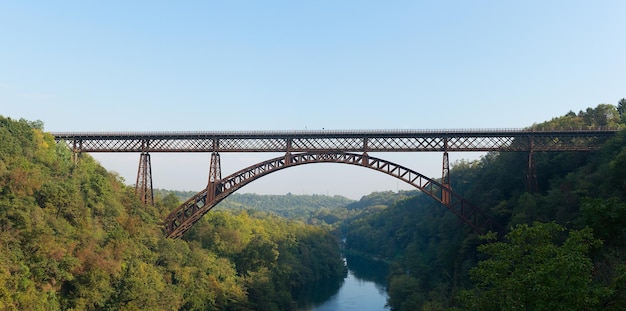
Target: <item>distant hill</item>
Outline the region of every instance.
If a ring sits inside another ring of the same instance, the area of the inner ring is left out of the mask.
[[[183,202],[187,200],[196,194],[197,194],[197,191],[187,191],[177,190],[159,189],[155,189],[153,190],[155,197],[164,197],[170,194],[172,194],[176,196],[181,202]]]
[[[345,197],[336,195],[335,196],[319,195],[294,195],[290,193],[283,195],[265,195],[245,193],[241,194],[235,193],[224,200],[223,205],[228,206],[243,206],[268,211],[287,216],[291,210],[298,209],[302,209],[310,211],[317,210],[323,208],[331,208],[345,207],[355,201]]]
[[[222,211],[239,212],[243,210],[261,212],[252,214],[261,215],[268,213],[313,224],[334,224],[365,211],[384,209],[398,202],[421,193],[417,190],[395,192],[391,191],[375,192],[365,196],[357,201],[338,195],[333,196],[321,195],[296,195],[289,193],[285,195],[269,195],[245,193],[234,193],[218,204],[217,209]],[[197,193],[190,191],[178,191],[159,189],[154,191],[156,196],[164,197],[171,194],[175,195],[181,202],[186,200]]]
[[[234,193],[225,199],[216,206],[216,210],[231,212],[249,211],[251,215],[256,215],[260,218],[267,214],[271,214],[294,220],[299,220],[307,223],[316,224],[320,224],[324,223],[331,224],[344,219],[348,216],[345,207],[355,202],[355,201],[345,197],[337,195],[333,196],[321,195],[294,195],[290,193],[283,195],[268,195],[244,193]],[[155,195],[158,200],[164,198],[169,195],[174,195],[181,202],[185,201],[197,193],[190,191],[181,191],[161,189],[155,189]]]
[[[345,207],[349,210],[362,210],[366,209],[370,207],[382,206],[386,207],[391,205],[397,202],[417,195],[421,193],[419,190],[412,190],[408,191],[400,191],[396,193],[391,191],[379,192],[375,192],[368,195],[364,196],[358,201],[351,203]]]

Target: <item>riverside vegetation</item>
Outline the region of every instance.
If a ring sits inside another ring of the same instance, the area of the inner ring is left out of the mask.
[[[144,207],[133,197],[133,189],[124,185],[117,175],[107,172],[86,154],[74,165],[69,149],[55,145],[53,138],[41,131],[42,123],[0,118],[0,309],[52,310],[56,309],[95,310],[113,309],[230,310],[291,310],[293,295],[301,285],[316,279],[346,275],[340,259],[337,238],[345,238],[345,251],[389,262],[389,305],[393,310],[626,310],[626,131],[620,132],[597,153],[535,153],[538,191],[529,194],[525,187],[527,153],[490,153],[476,161],[456,161],[450,173],[453,188],[508,228],[508,234],[498,242],[493,235],[477,236],[442,206],[416,191],[373,193],[356,202],[340,197],[312,196],[268,196],[234,194],[198,222],[181,240],[165,239],[159,229],[159,221],[189,193],[158,191],[156,207]],[[617,107],[604,104],[532,126],[538,129],[608,126],[626,128],[625,99]]]

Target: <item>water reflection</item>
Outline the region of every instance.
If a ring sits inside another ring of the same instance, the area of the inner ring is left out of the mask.
[[[315,307],[320,305],[327,301],[336,294],[345,282],[345,278],[340,278],[324,280],[309,284],[301,289],[298,293],[296,298],[298,309],[302,311],[309,310],[316,310]]]
[[[345,310],[374,311],[387,310],[385,306],[387,298],[386,278],[388,270],[388,266],[384,262],[370,260],[356,256],[345,256],[349,270],[346,279],[327,280],[311,284],[302,290],[297,298],[298,311],[322,311]]]
[[[376,285],[380,285],[385,292],[387,287],[385,286],[388,273],[388,265],[382,261],[365,258],[361,256],[345,255],[347,261],[350,269],[354,274],[356,278],[376,283]]]

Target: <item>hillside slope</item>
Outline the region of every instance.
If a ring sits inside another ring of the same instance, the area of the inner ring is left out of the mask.
[[[345,275],[336,240],[327,232],[318,228],[276,217],[253,218],[245,214],[209,213],[185,239],[173,240],[164,238],[159,225],[163,216],[180,203],[170,196],[158,201],[156,207],[144,206],[134,196],[133,189],[124,185],[118,176],[109,173],[88,155],[83,153],[75,163],[70,151],[41,130],[41,122],[16,121],[0,116],[0,250],[0,310],[286,310],[291,308],[291,293],[304,283],[321,278]]]
[[[346,247],[392,261],[389,289],[391,310],[444,310],[450,308],[474,310],[507,310],[516,308],[538,310],[595,309],[624,310],[626,303],[626,249],[624,242],[626,223],[626,131],[622,131],[606,144],[601,151],[593,153],[535,153],[538,184],[538,192],[528,193],[526,187],[528,155],[521,153],[491,153],[474,162],[461,161],[454,164],[450,174],[453,189],[485,211],[511,231],[503,241],[487,246],[479,246],[486,243],[443,207],[425,195],[401,200],[388,208],[348,220],[343,226],[347,234]],[[626,127],[625,118],[612,105],[601,105],[577,113],[572,112],[544,123],[532,125],[536,128],[574,128],[603,126]],[[533,294],[533,289],[541,288],[545,296]]]

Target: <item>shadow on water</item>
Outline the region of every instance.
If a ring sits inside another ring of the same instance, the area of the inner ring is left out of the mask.
[[[309,284],[301,289],[295,298],[297,302],[297,310],[302,311],[353,310],[385,310],[384,306],[387,298],[387,290],[386,281],[388,270],[388,265],[384,262],[353,255],[346,255],[345,259],[349,270],[348,275],[344,278],[325,280]],[[359,304],[367,304],[366,307]]]

